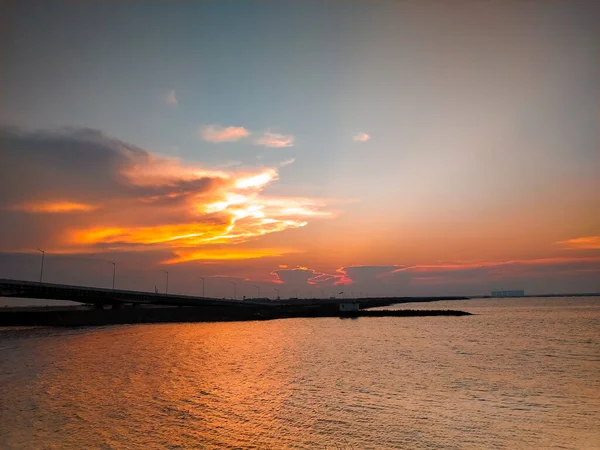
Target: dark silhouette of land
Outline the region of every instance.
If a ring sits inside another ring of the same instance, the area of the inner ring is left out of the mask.
[[[427,316],[462,316],[471,314],[463,311],[443,310],[361,310],[349,312],[341,312],[336,304],[326,305],[278,305],[258,307],[216,307],[212,306],[202,307],[146,307],[104,309],[69,307],[7,308],[0,309],[0,326],[94,326],[120,324],[182,322],[205,322],[267,320],[291,318],[344,317],[404,317]]]
[[[0,326],[82,326],[143,323],[264,320],[299,317],[397,317],[470,315],[466,312],[451,310],[372,310],[371,308],[390,306],[394,304],[441,301],[446,300],[465,300],[473,297],[444,296],[440,297],[390,297],[305,299],[299,298],[270,300],[266,298],[253,298],[242,301],[238,300],[108,289],[13,280],[0,280],[0,296],[17,298],[67,300],[85,304],[77,306],[0,308]],[[595,296],[599,294],[547,294],[543,295],[524,295],[523,297]],[[476,298],[489,298],[489,296],[479,296]]]
[[[340,298],[271,300],[263,298],[247,299],[243,301],[178,295],[94,288],[29,282],[17,280],[0,280],[0,295],[7,297],[64,300],[74,301],[87,304],[84,306],[56,307],[32,307],[0,308],[0,326],[81,326],[138,323],[227,321],[260,320],[301,317],[401,317],[414,316],[469,315],[461,311],[422,311],[411,310],[389,311],[374,311],[366,309],[401,303],[460,299],[467,297],[430,297],[426,298],[410,297],[345,299]]]

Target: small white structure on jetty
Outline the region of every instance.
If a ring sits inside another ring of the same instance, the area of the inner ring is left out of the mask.
[[[359,303],[355,302],[343,302],[339,304],[339,311],[342,312],[358,312],[359,310]]]

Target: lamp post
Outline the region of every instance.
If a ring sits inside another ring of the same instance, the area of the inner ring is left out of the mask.
[[[258,297],[256,298],[260,298],[260,287],[256,285],[253,285],[253,288],[254,286],[257,290],[257,295]]]
[[[115,288],[115,283],[116,267],[116,263],[112,261],[107,260],[104,262],[106,262],[113,265],[113,272],[112,287],[113,291]]]
[[[40,251],[42,256],[41,259],[41,264],[40,275],[40,279],[39,281],[41,284],[43,276],[44,258],[45,256],[45,251],[41,249],[36,247],[35,250]]]
[[[205,295],[205,279],[204,277],[200,277],[202,280],[202,296],[204,299]]]
[[[280,297],[280,290],[276,288],[273,289],[277,292],[277,298],[279,301]]]
[[[168,294],[168,288],[169,276],[169,272],[165,270],[161,270],[166,274],[166,286],[165,293]]]
[[[237,286],[235,282],[231,281],[230,283],[233,285],[234,289],[234,300],[237,300],[237,294],[236,292]]]

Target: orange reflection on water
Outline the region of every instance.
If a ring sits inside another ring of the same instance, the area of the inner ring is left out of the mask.
[[[177,324],[118,327],[76,334],[70,339],[65,339],[55,346],[50,345],[37,349],[42,360],[48,354],[58,356],[58,366],[53,367],[54,376],[46,379],[43,388],[45,394],[38,397],[38,409],[49,414],[40,420],[60,424],[63,417],[74,417],[73,426],[63,425],[63,432],[51,438],[58,449],[73,442],[100,442],[117,449],[125,439],[131,444],[154,447],[161,444],[216,448],[224,444],[234,448],[246,447],[255,443],[278,438],[277,424],[283,404],[290,395],[290,382],[294,351],[282,336],[286,329],[273,322],[242,322],[233,323]],[[265,354],[269,358],[256,358],[248,365],[248,354]],[[91,424],[84,430],[80,430],[83,423]],[[70,433],[70,429],[78,429],[76,436]],[[286,436],[287,440],[294,441],[294,436]]]
[[[469,442],[473,448],[593,448],[599,437],[596,422],[598,407],[597,321],[600,317],[598,299],[542,299],[462,300],[407,308],[463,309],[477,314],[465,317],[380,318],[339,319],[333,318],[213,323],[116,326],[92,328],[2,330],[5,345],[0,363],[0,405],[7,420],[0,421],[0,448],[274,448],[453,448],[457,442]]]

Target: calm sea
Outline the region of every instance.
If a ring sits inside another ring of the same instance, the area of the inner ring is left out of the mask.
[[[295,319],[260,322],[141,325],[72,329],[0,329],[0,448],[30,449],[301,448],[311,449],[428,448],[600,448],[600,298],[557,298],[454,301],[400,306],[418,308],[462,309],[478,315],[463,317],[320,319]]]

